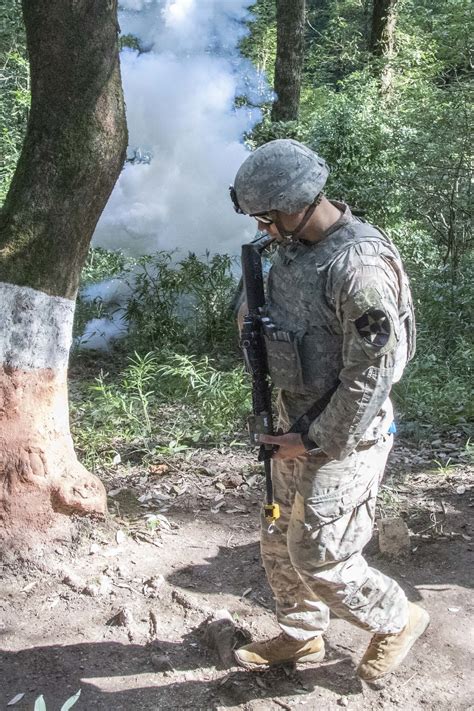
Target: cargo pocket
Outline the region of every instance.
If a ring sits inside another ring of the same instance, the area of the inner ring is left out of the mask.
[[[298,338],[292,332],[278,332],[282,334],[280,339],[265,337],[265,341],[267,353],[268,367],[273,384],[278,388],[292,392],[301,393],[305,391],[303,380],[302,369],[298,344]]]
[[[344,560],[355,553],[360,552],[370,539],[373,526],[378,480],[376,478],[370,482],[365,481],[342,488],[329,489],[325,494],[309,498],[304,501],[304,511],[299,511],[299,524],[292,529],[292,548],[296,558],[300,559],[299,567],[318,567],[325,564]]]

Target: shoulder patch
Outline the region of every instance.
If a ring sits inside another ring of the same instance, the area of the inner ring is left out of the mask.
[[[354,322],[358,332],[363,339],[369,344],[378,348],[382,348],[388,343],[391,331],[390,321],[386,313],[379,309],[368,309],[368,310],[358,318]]]

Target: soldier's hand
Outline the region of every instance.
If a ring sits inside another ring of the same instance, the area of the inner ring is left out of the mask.
[[[259,435],[259,442],[263,444],[270,444],[277,445],[278,448],[273,455],[273,459],[277,460],[286,459],[290,459],[307,454],[307,451],[302,441],[300,433],[288,433],[279,436],[262,434]]]

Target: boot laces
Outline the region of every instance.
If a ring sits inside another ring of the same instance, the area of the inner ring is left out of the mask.
[[[374,635],[370,643],[369,654],[371,651],[376,660],[379,660],[385,656],[386,650],[389,645],[391,641],[396,635],[392,634],[384,634],[380,635]]]

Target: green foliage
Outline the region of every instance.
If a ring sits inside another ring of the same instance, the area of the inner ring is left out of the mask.
[[[81,282],[82,286],[92,283],[99,282],[113,277],[122,275],[126,271],[130,270],[136,262],[134,258],[127,257],[119,250],[115,251],[111,251],[100,247],[90,247],[87,258],[81,273]]]
[[[467,431],[468,423],[474,418],[472,390],[472,365],[474,358],[471,311],[472,307],[472,284],[474,276],[472,265],[466,264],[455,283],[451,280],[449,270],[434,268],[412,282],[418,318],[418,334],[417,357],[408,367],[402,380],[394,388],[395,401],[410,431],[420,431],[420,426],[433,425],[465,425]]]
[[[260,0],[251,7],[252,16],[251,20],[248,24],[250,32],[240,43],[240,48],[243,54],[252,61],[258,70],[269,75],[271,81],[275,62],[276,50],[276,5],[274,0]]]
[[[304,136],[301,125],[298,121],[278,121],[272,122],[268,114],[266,119],[256,126],[251,133],[247,137],[247,142],[250,147],[254,148],[267,142],[273,140],[285,138],[289,138],[302,141]]]
[[[154,392],[151,388],[152,383],[156,380],[157,366],[157,358],[155,354],[149,352],[142,357],[136,353],[130,359],[130,364],[125,372],[125,376],[123,379],[123,386],[125,391],[130,393],[128,400],[128,406],[132,414],[136,406],[141,416],[137,418],[133,415],[132,419],[136,419],[137,423],[144,428],[146,435],[151,434],[152,427],[149,409],[151,400],[154,396]]]
[[[146,451],[153,431],[152,412],[156,412],[157,405],[160,401],[160,393],[157,387],[157,378],[158,356],[150,352],[142,357],[136,353],[127,359],[127,364],[122,372],[112,378],[109,374],[101,372],[92,385],[83,387],[81,392],[77,393],[71,409],[73,429],[76,433],[76,442],[89,466],[95,466],[97,456],[101,456],[104,461],[113,459],[120,444],[132,442],[138,443],[140,448]]]
[[[308,3],[305,73],[300,122],[274,125],[267,118],[253,133],[249,143],[257,145],[273,138],[296,137],[324,155],[333,170],[326,191],[365,210],[368,218],[383,225],[393,233],[406,233],[414,229],[421,234],[426,251],[437,251],[437,261],[449,262],[455,274],[472,245],[472,113],[471,109],[472,81],[469,75],[469,29],[472,25],[472,13],[466,0],[453,0],[447,4],[407,0],[399,6],[396,36],[396,55],[391,61],[393,73],[391,91],[382,95],[380,85],[380,60],[372,57],[368,51],[370,15],[365,5],[355,0],[343,0],[337,3]]]
[[[459,425],[467,424],[473,418],[472,403],[472,393],[470,389],[471,370],[474,353],[472,342],[459,339],[457,348],[444,358],[434,339],[421,339],[420,347],[423,351],[423,355],[415,360],[407,369],[401,382],[394,387],[394,397],[397,407],[403,414],[403,422],[408,424],[408,431],[419,431],[421,427],[428,425],[436,426]],[[471,398],[471,407],[467,398]]]
[[[328,0],[321,0],[317,2],[308,0],[306,46],[304,69],[304,85],[306,89],[314,90],[318,87],[325,86],[337,87],[338,82],[358,70],[368,62],[367,49],[370,23],[369,6],[356,0],[339,0],[335,2]]]
[[[222,354],[231,349],[234,342],[235,330],[235,323],[232,315],[229,311],[229,307],[236,288],[236,280],[232,273],[232,259],[227,255],[214,255],[211,259],[207,252],[205,261],[199,260],[195,254],[189,254],[188,258],[180,263],[182,279],[190,298],[190,304],[188,310],[188,331],[194,352],[218,353]],[[204,349],[198,345],[204,343]]]
[[[91,251],[82,275],[84,283],[118,276],[129,284],[132,294],[124,308],[131,327],[129,336],[114,353],[109,355],[114,365],[112,374],[101,372],[91,385],[83,383],[77,388],[71,405],[72,425],[77,447],[86,465],[92,468],[113,461],[119,451],[130,450],[145,453],[175,454],[190,446],[232,442],[236,428],[242,427],[243,418],[250,408],[249,378],[244,374],[236,346],[236,325],[229,306],[236,288],[236,281],[232,273],[232,260],[226,255],[207,255],[201,260],[194,254],[174,263],[172,253],[161,252],[130,263],[120,254],[95,249]],[[95,309],[94,317],[107,317],[107,305],[98,299],[91,305],[79,304],[76,327],[84,327],[84,308]],[[124,367],[120,368],[121,358],[125,358]]]
[[[228,371],[218,370],[213,362],[206,356],[202,358],[186,355],[172,354],[165,363],[157,369],[157,374],[160,378],[160,385],[170,402],[179,399],[181,403],[189,404],[192,409],[183,411],[181,426],[190,432],[190,439],[195,442],[210,442],[218,443],[223,436],[232,434],[237,425],[241,426],[244,416],[251,408],[249,378],[241,366]],[[180,426],[179,419],[176,426]]]
[[[29,89],[29,71],[27,58],[25,33],[22,21],[21,6],[20,0],[9,0],[1,4],[0,9],[0,80],[2,87],[2,96],[0,104],[0,205],[4,200],[20,154],[26,127],[30,102]]]
[[[180,352],[209,353],[222,356],[231,350],[235,325],[228,308],[237,284],[231,270],[232,260],[226,255],[207,255],[203,261],[191,252],[188,257],[174,264],[172,253],[160,252],[154,255],[142,257],[138,262],[139,269],[134,274],[131,283],[133,294],[127,305],[126,316],[131,325],[129,343],[137,351],[172,348]]]
[[[72,427],[77,447],[86,465],[93,469],[103,464],[112,463],[118,452],[174,454],[190,446],[217,444],[224,442],[232,443],[236,428],[242,428],[244,415],[251,409],[249,379],[241,366],[224,371],[207,357],[151,352],[141,356],[133,354],[123,371],[114,377],[101,373],[92,385],[83,387],[82,392],[76,394],[71,407]]]
[[[202,260],[192,253],[176,263],[173,253],[164,251],[134,259],[128,258],[119,252],[112,252],[99,248],[94,248],[89,251],[88,259],[82,273],[82,287],[112,278],[119,278],[129,287],[131,295],[124,306],[124,318],[129,322],[130,331],[124,347],[127,352],[136,351],[142,353],[156,349],[174,349],[181,352],[206,353],[213,354],[222,359],[235,356],[235,323],[229,308],[236,286],[236,280],[232,273],[233,261],[229,256],[216,254],[211,257],[208,252]],[[92,300],[80,295],[77,304],[74,334],[78,336],[82,333],[88,320],[106,318],[118,308],[117,304],[106,304],[100,295]]]
[[[149,353],[142,357],[136,353],[128,359],[128,364],[115,387],[109,386],[106,375],[102,373],[98,376],[91,390],[99,395],[98,401],[102,400],[104,407],[97,411],[96,424],[101,426],[108,425],[112,422],[119,424],[122,431],[124,422],[126,433],[132,436],[143,435],[150,436],[152,429],[150,410],[153,401],[156,401],[157,394],[152,387],[152,383],[156,380],[157,358],[155,354]]]
[[[180,272],[171,267],[172,253],[166,252],[160,252],[154,255],[141,257],[138,261],[139,272],[133,278],[133,294],[126,307],[126,318],[130,321],[131,327],[130,341],[136,349],[140,351],[164,347],[169,341],[178,344],[182,343],[182,328],[176,317],[179,299],[182,293],[182,284]]]
[[[137,37],[131,34],[127,34],[119,36],[119,46],[121,51],[123,48],[128,48],[139,51],[141,50],[139,41]]]

